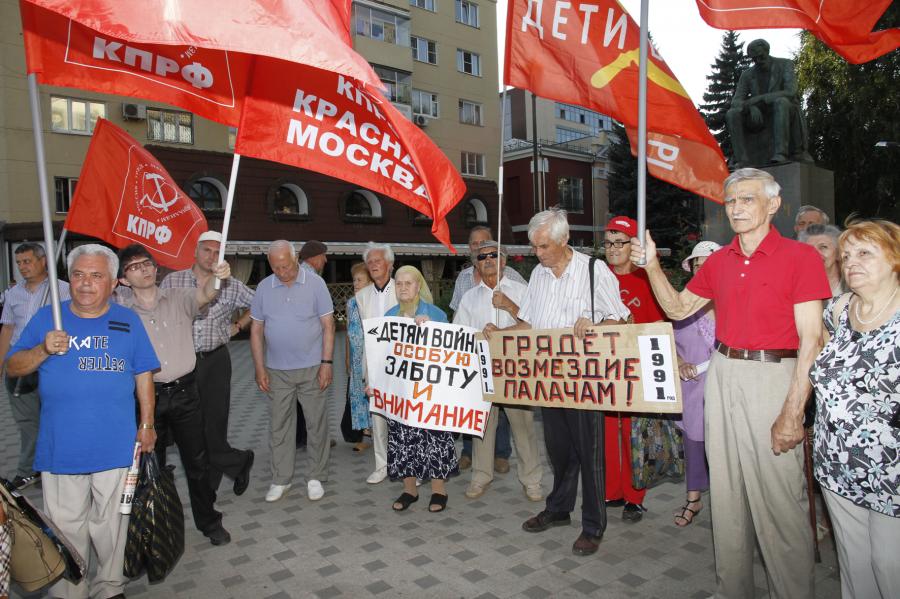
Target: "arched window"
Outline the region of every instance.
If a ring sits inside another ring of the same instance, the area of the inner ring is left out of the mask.
[[[486,206],[482,200],[478,198],[470,198],[467,203],[465,209],[465,214],[466,226],[470,228],[476,225],[488,225],[488,215]]]
[[[303,189],[293,183],[283,183],[274,189],[273,204],[273,210],[276,215],[280,215],[303,216],[308,215],[309,211],[307,196]]]
[[[344,200],[344,219],[350,221],[365,221],[380,220],[382,217],[381,205],[379,200],[375,194],[370,191],[362,189],[356,189],[349,193]]]
[[[204,176],[196,179],[188,185],[187,191],[190,198],[204,211],[220,211],[224,210],[224,206],[227,195],[227,189],[223,183],[214,177]]]

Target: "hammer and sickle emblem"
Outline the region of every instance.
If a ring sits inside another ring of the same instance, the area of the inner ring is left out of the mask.
[[[148,172],[144,174],[144,180],[145,186],[149,181],[156,188],[152,195],[145,192],[139,204],[148,207],[159,212],[167,212],[170,207],[175,204],[179,197],[177,191],[173,190],[173,194],[170,200],[165,197],[165,189],[170,187],[165,181],[164,177],[157,173]]]
[[[615,60],[594,73],[590,81],[592,86],[601,89],[610,83],[620,72],[633,64],[639,66],[639,49],[635,48],[634,50],[620,54]],[[677,80],[669,75],[652,61],[649,61],[647,78],[667,90],[689,99],[689,95]]]

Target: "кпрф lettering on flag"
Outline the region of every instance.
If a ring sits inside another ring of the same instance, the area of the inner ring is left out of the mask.
[[[136,242],[145,246],[159,263],[175,270],[188,269],[194,263],[194,251],[200,234],[207,230],[207,222],[200,209],[179,187],[158,160],[125,132],[105,119],[98,119],[64,227],[68,230],[98,238],[120,248]]]
[[[465,194],[465,185],[455,167],[429,137],[403,115],[380,93],[349,77],[303,65],[267,59],[256,61],[237,136],[235,151],[239,154],[304,168],[354,183],[397,200],[433,219],[432,234],[452,251],[446,216]]]
[[[866,0],[859,2],[847,0],[696,0],[701,17],[712,27],[731,30],[774,28],[801,28],[809,31],[850,63],[859,64],[873,60],[900,47],[900,28],[873,31],[875,25],[891,4],[893,0]]]
[[[507,22],[504,84],[529,90],[539,96],[596,110],[622,122],[628,131],[634,155],[638,119],[639,27],[615,0],[591,0],[576,3],[559,0],[509,0]],[[648,68],[647,95],[648,170],[651,175],[718,202],[722,202],[722,183],[729,173],[720,148],[687,93],[651,43]]]

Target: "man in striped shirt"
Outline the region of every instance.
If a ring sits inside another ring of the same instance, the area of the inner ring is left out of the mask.
[[[566,211],[554,208],[537,214],[529,222],[528,237],[540,263],[534,268],[518,316],[521,322],[509,328],[513,329],[532,328],[538,329],[573,328],[575,336],[582,338],[589,327],[598,324],[622,324],[631,314],[621,301],[618,282],[604,262],[594,261],[593,297],[589,273],[590,258],[568,246],[569,230]],[[577,496],[579,471],[582,485],[582,531],[572,548],[575,555],[590,555],[596,552],[606,527],[604,480],[604,425],[602,412],[567,408],[543,408],[542,416],[547,454],[554,473],[553,489],[547,497],[545,510],[523,523],[523,529],[528,532],[541,532],[551,527],[571,524],[570,513],[574,508]]]

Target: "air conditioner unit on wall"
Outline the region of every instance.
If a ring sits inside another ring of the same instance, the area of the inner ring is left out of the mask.
[[[414,118],[414,123],[420,127],[426,127],[428,124],[428,118],[422,115],[415,115]]]
[[[123,118],[127,120],[142,120],[146,119],[146,112],[147,108],[146,105],[131,103],[123,103],[122,110]]]

